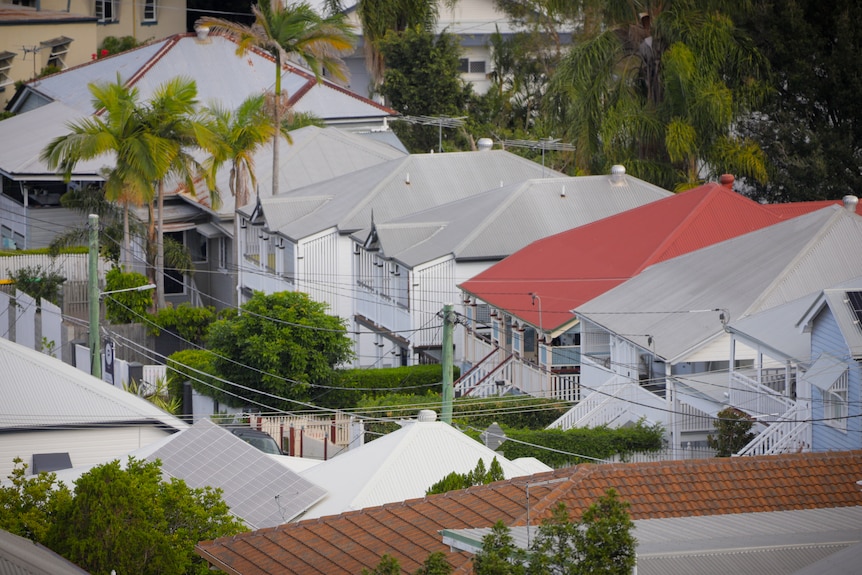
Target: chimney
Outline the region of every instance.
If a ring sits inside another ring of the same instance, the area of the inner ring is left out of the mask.
[[[720,176],[719,181],[721,185],[727,188],[732,190],[735,179],[734,175],[730,174],[724,174]]]
[[[843,204],[845,208],[852,213],[856,213],[857,206],[859,201],[858,197],[854,195],[845,195],[843,198]]]

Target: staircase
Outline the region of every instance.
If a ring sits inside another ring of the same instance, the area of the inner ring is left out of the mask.
[[[807,410],[803,406],[795,405],[793,407],[772,423],[734,456],[746,456],[771,455],[800,452],[810,449],[812,437],[811,423],[805,420],[808,416]]]
[[[485,397],[501,395],[512,389],[511,366],[514,357],[511,353],[507,354],[499,347],[494,349],[455,382],[454,389],[456,397]]]
[[[574,427],[594,427],[604,425],[611,425],[627,415],[636,421],[644,417],[654,420],[656,414],[652,410],[666,411],[665,400],[634,383],[615,378],[603,384],[590,393],[576,405],[550,425],[549,428],[570,429]]]

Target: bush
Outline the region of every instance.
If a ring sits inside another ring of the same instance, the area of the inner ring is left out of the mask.
[[[413,394],[423,395],[427,392],[439,394],[442,381],[442,366],[437,364],[404,367],[372,369],[355,369],[337,370],[331,380],[325,384],[330,387],[320,391],[313,399],[318,405],[335,408],[347,408],[354,407],[367,400],[387,396],[393,393],[403,392],[409,397]],[[453,377],[457,379],[460,372],[456,366]]]
[[[38,265],[34,267],[25,267],[9,274],[15,288],[33,297],[39,301],[46,300],[58,306],[61,285],[66,281],[65,277],[56,272],[49,272]]]
[[[161,329],[177,335],[183,339],[198,345],[203,344],[210,326],[217,318],[215,308],[211,306],[203,307],[195,307],[187,303],[182,303],[175,307],[169,306],[161,309],[154,315],[149,315],[152,323],[149,329],[152,335],[159,336]]]
[[[132,291],[105,295],[106,317],[111,323],[120,324],[137,323],[146,318],[147,310],[153,306],[153,290]],[[106,292],[133,288],[146,285],[150,282],[144,275],[134,272],[125,272],[119,268],[115,267],[106,273]]]
[[[643,451],[657,451],[663,447],[663,430],[660,424],[649,426],[641,422],[634,426],[614,429],[605,426],[593,428],[578,428],[567,430],[552,429],[534,430],[504,428],[507,437],[517,441],[505,441],[497,451],[503,453],[506,458],[534,457],[552,467],[557,468],[582,463],[589,463],[596,459],[607,459],[616,455],[624,456]],[[533,447],[534,445],[550,448],[556,451]],[[587,457],[576,457],[582,455]]]
[[[186,381],[191,381],[192,388],[200,393],[213,398],[220,402],[231,405],[236,403],[238,399],[223,393],[223,383],[209,376],[217,376],[212,361],[212,354],[206,350],[190,349],[176,352],[167,357],[167,383],[170,398],[183,398],[183,386]]]

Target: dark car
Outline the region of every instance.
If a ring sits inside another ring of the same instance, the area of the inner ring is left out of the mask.
[[[256,448],[267,454],[281,455],[283,454],[279,447],[278,443],[267,433],[248,427],[237,427],[229,429],[232,433]]]

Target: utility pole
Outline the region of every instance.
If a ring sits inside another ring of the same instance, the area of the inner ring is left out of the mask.
[[[442,358],[441,356],[442,368],[442,421],[449,424],[452,424],[453,395],[454,397],[453,380],[453,359],[452,346],[454,322],[453,320],[454,312],[454,306],[450,303],[446,303],[443,308]]]
[[[90,214],[88,219],[89,227],[88,291],[89,307],[89,344],[91,368],[91,375],[100,379],[102,375],[101,371],[100,334],[100,297],[98,271],[98,235],[99,219],[98,215]]]

